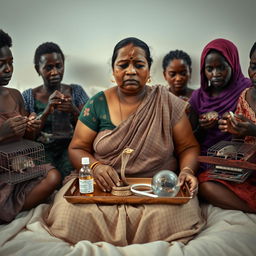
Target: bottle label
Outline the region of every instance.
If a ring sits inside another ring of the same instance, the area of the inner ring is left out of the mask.
[[[79,189],[81,194],[89,194],[94,192],[94,188],[93,179],[79,179]]]

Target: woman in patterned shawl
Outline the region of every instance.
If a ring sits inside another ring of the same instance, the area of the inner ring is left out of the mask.
[[[48,42],[40,45],[36,50],[34,58],[34,64],[36,70],[43,80],[43,84],[35,88],[25,90],[22,94],[25,104],[25,108],[29,113],[34,112],[41,116],[42,123],[40,133],[36,135],[37,141],[38,141],[44,144],[46,153],[46,160],[54,165],[60,172],[63,178],[69,174],[73,168],[68,158],[67,149],[73,134],[73,127],[75,127],[79,113],[88,99],[87,95],[81,86],[73,84],[69,85],[61,83],[64,72],[64,56],[59,46],[54,43]]]
[[[94,178],[98,186],[107,193],[115,186],[120,186],[121,152],[128,147],[134,150],[126,167],[126,175],[132,177],[151,177],[161,170],[168,169],[177,172],[181,184],[188,181],[190,192],[193,195],[197,189],[197,180],[194,175],[197,168],[197,163],[196,159],[199,152],[199,147],[193,135],[191,127],[185,113],[187,103],[169,92],[167,88],[162,86],[146,86],[150,74],[151,58],[149,48],[143,41],[133,37],[121,40],[115,47],[112,58],[112,69],[117,85],[97,94],[88,100],[81,113],[69,149],[70,159],[77,170],[81,167],[81,157],[90,157]],[[148,204],[136,205],[103,205],[99,204],[73,205],[66,202],[62,195],[71,183],[67,183],[57,195],[53,206],[46,220],[50,231],[54,235],[73,243],[86,239],[93,242],[104,241],[121,246],[136,243],[144,243],[158,240],[171,241],[176,240],[187,242],[203,228],[204,224],[196,196],[184,205],[152,205]]]

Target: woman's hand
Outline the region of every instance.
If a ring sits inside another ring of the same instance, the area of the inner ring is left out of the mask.
[[[114,186],[120,186],[121,184],[121,182],[117,173],[111,166],[102,164],[100,164],[94,167],[93,170],[93,175],[94,179],[101,189],[105,192],[110,192]]]
[[[72,100],[73,99],[69,96],[66,96],[62,99],[61,104],[57,105],[56,109],[63,112],[71,113],[75,112],[76,108],[73,103]]]
[[[256,126],[252,121],[245,117],[241,115],[236,115],[233,117],[231,117],[230,115],[225,119],[220,119],[219,122],[219,129],[223,132],[229,132],[236,135],[241,136],[256,136]]]
[[[197,194],[198,190],[198,181],[196,177],[188,170],[182,170],[179,175],[179,185],[181,186],[186,182],[187,182],[189,186],[189,190],[192,197]]]
[[[238,133],[231,124],[231,114],[229,113],[225,114],[224,114],[220,120],[218,122],[218,128],[219,128],[221,132],[228,132],[233,134],[238,135]]]
[[[49,96],[48,103],[48,104],[45,110],[44,109],[44,114],[49,114],[53,113],[54,109],[58,107],[58,106],[63,103],[62,102],[64,98],[64,96],[60,91],[56,90]]]
[[[29,116],[28,118],[27,127],[26,131],[31,132],[35,132],[39,130],[41,126],[41,120],[36,118],[37,117],[36,113],[32,112]]]
[[[19,115],[20,116],[17,116],[10,118],[3,123],[0,130],[0,137],[2,137],[4,139],[12,136],[16,136],[23,137],[24,134],[26,129],[28,120],[27,117]]]
[[[216,124],[217,126],[218,121],[218,117],[207,118],[205,114],[201,114],[203,115],[200,115],[199,120],[199,124],[202,128],[207,129],[214,127]]]

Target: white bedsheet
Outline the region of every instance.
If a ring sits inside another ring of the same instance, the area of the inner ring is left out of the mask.
[[[158,241],[145,244],[136,244],[124,247],[116,247],[110,244],[104,242],[100,242],[93,244],[88,241],[82,241],[73,246],[57,238],[51,236],[43,226],[42,213],[50,206],[46,204],[42,204],[32,210],[20,213],[14,221],[9,224],[4,225],[0,225],[0,256],[17,255],[35,256],[46,255],[52,256],[73,255],[82,255],[99,256],[103,255],[112,256],[129,256],[133,255],[144,256],[149,256],[153,255],[162,256],[168,255],[177,256],[185,255],[194,256],[256,256],[256,214],[246,214],[240,211],[223,210],[211,205],[202,205],[204,215],[207,217],[207,225],[204,230],[186,245],[176,242],[170,244],[162,241]]]

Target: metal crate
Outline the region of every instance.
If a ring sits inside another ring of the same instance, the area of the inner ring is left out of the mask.
[[[256,145],[252,144],[247,144],[235,141],[221,141],[209,148],[207,152],[207,156],[219,157],[220,158],[236,160],[245,160],[245,161],[251,157],[256,151]]]
[[[241,162],[242,163],[246,162],[249,158],[251,161],[254,156],[255,158],[256,145],[252,144],[246,144],[241,142],[233,141],[221,141],[209,148],[207,152],[207,156],[215,159],[216,164],[206,164],[209,171],[209,177],[226,180],[240,183],[243,182],[250,176],[252,172],[250,169],[242,168]],[[239,160],[236,166],[229,165],[234,160]],[[227,163],[227,166],[223,161],[224,158]],[[222,161],[217,159],[222,158]],[[217,163],[221,162],[222,164]],[[239,163],[240,160],[240,165]]]
[[[18,141],[6,143],[0,145],[0,180],[11,184],[15,184],[20,183],[24,181],[29,180],[42,175],[46,173],[45,162],[45,152],[43,144],[36,142],[22,139]]]

